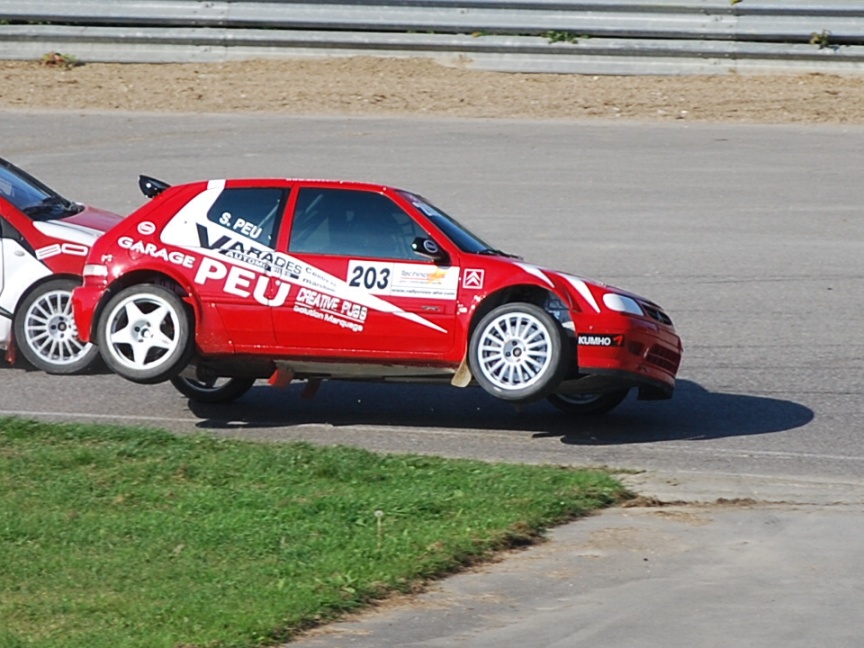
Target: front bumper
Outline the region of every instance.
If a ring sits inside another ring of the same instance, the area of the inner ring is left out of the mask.
[[[575,337],[576,359],[576,374],[562,383],[562,391],[575,393],[606,392],[616,388],[635,387],[640,388],[640,398],[647,399],[671,398],[683,351],[680,339],[671,327],[635,318],[622,318],[617,326],[606,326],[597,331],[595,326],[577,332]]]

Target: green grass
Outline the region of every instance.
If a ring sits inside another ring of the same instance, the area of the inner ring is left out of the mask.
[[[613,503],[624,494],[621,485],[605,472],[378,454],[357,449],[320,447],[303,443],[265,445],[204,437],[179,437],[160,431],[93,426],[53,425],[0,417],[0,648],[244,647],[275,644],[289,639],[297,632],[396,591],[410,591],[429,579],[445,575],[503,548],[535,541],[544,529]]]

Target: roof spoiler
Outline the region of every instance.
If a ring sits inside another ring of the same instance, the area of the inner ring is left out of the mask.
[[[145,196],[152,199],[160,194],[171,186],[166,182],[144,175],[140,175],[138,183],[140,189]]]

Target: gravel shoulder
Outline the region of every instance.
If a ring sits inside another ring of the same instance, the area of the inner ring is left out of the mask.
[[[777,123],[864,124],[864,77],[812,74],[777,76],[732,75],[683,77],[628,77],[490,72],[444,66],[428,59],[353,58],[260,60],[225,63],[153,64],[116,64],[92,63],[71,67],[41,62],[0,61],[0,109],[45,109],[155,111],[205,113],[236,112],[265,112],[301,115],[428,116],[462,118],[678,120]]]

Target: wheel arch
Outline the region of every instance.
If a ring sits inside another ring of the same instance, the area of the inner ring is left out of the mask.
[[[90,328],[91,339],[95,339],[99,320],[100,320],[106,306],[113,296],[119,292],[132,286],[144,284],[155,284],[173,291],[188,307],[191,313],[191,333],[194,339],[194,332],[197,328],[201,315],[201,305],[190,290],[176,277],[169,273],[151,269],[141,269],[125,274],[112,283],[103,293],[93,315]]]
[[[82,277],[73,273],[59,273],[55,274],[49,274],[41,277],[28,286],[19,294],[12,310],[13,316],[17,316],[20,309],[21,305],[26,299],[30,295],[36,290],[42,286],[48,283],[59,280],[71,280],[76,282],[80,285],[82,282]]]
[[[530,303],[539,307],[550,313],[562,326],[565,330],[569,329],[564,324],[563,318],[570,322],[569,310],[561,296],[551,289],[535,284],[518,284],[502,288],[487,295],[476,307],[472,313],[468,329],[468,339],[472,335],[478,324],[486,314],[499,306],[509,303],[519,302]]]

